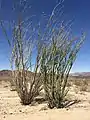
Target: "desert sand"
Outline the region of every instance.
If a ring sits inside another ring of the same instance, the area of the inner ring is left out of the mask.
[[[48,108],[46,103],[45,102],[41,104],[34,103],[36,104],[32,105],[26,106],[21,105],[20,100],[16,92],[17,91],[10,91],[10,87],[8,87],[8,85],[4,82],[2,81],[0,84],[0,120],[90,120],[90,92],[79,92],[75,93],[73,89],[72,89],[70,94],[72,94],[71,97],[72,99],[76,99],[80,100],[80,102],[76,104],[74,104],[71,106],[67,108],[62,109],[58,109],[54,108],[55,109],[50,109]]]

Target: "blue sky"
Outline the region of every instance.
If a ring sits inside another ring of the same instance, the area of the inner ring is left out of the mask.
[[[64,8],[65,18],[68,20],[70,20],[74,18],[74,23],[72,28],[72,32],[77,35],[80,34],[82,29],[86,32],[86,39],[79,53],[71,71],[72,72],[85,72],[90,71],[90,0],[65,0],[64,3]],[[57,4],[58,0],[29,0],[32,7],[28,13],[31,15],[34,14],[37,16],[39,16],[44,12],[48,15],[49,15],[56,4]],[[10,69],[9,58],[10,54],[10,50],[7,42],[0,28],[0,70],[3,69]],[[15,0],[2,0],[2,9],[0,11],[1,18],[5,20],[9,20],[12,19],[12,15],[13,16],[9,8],[12,6],[12,2]]]

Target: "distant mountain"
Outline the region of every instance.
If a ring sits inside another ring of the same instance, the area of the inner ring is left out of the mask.
[[[78,72],[74,73],[70,73],[70,76],[81,77],[90,77],[90,72]],[[12,72],[10,71],[12,70],[1,70],[0,73],[0,77],[11,77]],[[29,76],[30,75],[33,75],[35,73],[28,71]]]
[[[10,70],[1,70],[0,73],[0,78],[3,77],[9,77],[9,79],[12,75],[12,71]],[[33,75],[35,73],[28,71],[27,74],[29,75]]]
[[[77,73],[72,73],[69,75],[74,76],[80,77],[78,76],[83,77],[90,77],[90,72],[75,72]]]
[[[11,71],[9,70],[1,70],[0,73],[0,77],[10,77],[11,75]]]

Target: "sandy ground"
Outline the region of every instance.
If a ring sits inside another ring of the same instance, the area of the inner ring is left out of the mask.
[[[62,109],[51,109],[53,110],[48,109],[46,103],[40,104],[36,104],[33,106],[25,106],[21,105],[19,97],[18,97],[16,92],[14,91],[10,91],[10,88],[5,85],[1,84],[0,85],[0,120],[90,120],[90,93],[88,92],[79,93],[75,94],[72,89],[72,98],[74,95],[77,99],[81,100],[81,102],[73,105],[71,107]]]

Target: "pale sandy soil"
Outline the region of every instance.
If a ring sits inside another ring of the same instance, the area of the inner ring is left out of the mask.
[[[75,99],[79,99],[82,101],[79,103],[75,104],[68,108],[60,109],[51,109],[53,110],[48,109],[46,103],[40,104],[36,104],[33,106],[22,106],[16,92],[14,91],[10,91],[10,88],[2,84],[0,84],[0,120],[90,120],[90,93],[88,92],[84,92],[81,94],[82,93],[75,94],[75,91],[74,93],[72,89],[71,91],[72,97],[73,99],[77,98]]]

